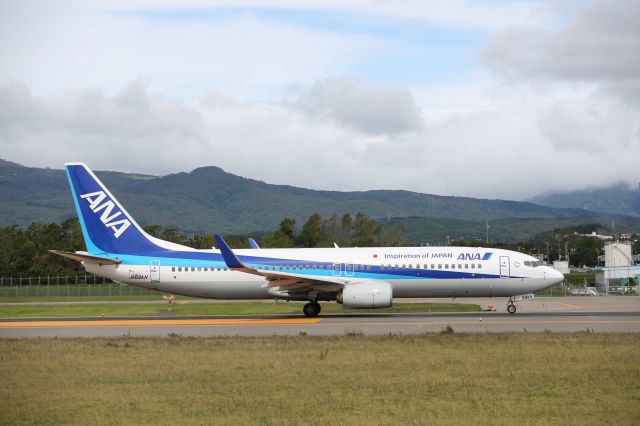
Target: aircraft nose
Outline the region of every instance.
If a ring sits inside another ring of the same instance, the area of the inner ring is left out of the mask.
[[[564,276],[563,273],[552,268],[549,268],[549,279],[555,283],[553,284],[558,284],[564,280]]]

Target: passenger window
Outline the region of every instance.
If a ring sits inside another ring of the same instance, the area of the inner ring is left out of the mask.
[[[227,267],[224,267],[224,271],[227,271],[228,270]]]
[[[449,268],[449,264],[444,264],[444,268],[447,269]]]
[[[191,271],[194,272],[195,271],[195,267],[191,267]]]
[[[468,269],[469,268],[468,264],[465,264],[465,269]]]
[[[178,267],[178,272],[182,272],[182,267]]]
[[[431,264],[431,269],[435,269],[435,264]]]
[[[451,269],[455,269],[455,264],[451,264]]]
[[[442,269],[442,264],[438,264],[438,269]]]
[[[175,272],[175,267],[172,267],[172,272]]]
[[[408,269],[412,269],[412,264],[409,264],[408,267]]]
[[[462,269],[462,264],[458,264],[458,269]]]
[[[478,264],[478,269],[482,268],[482,265],[480,264]]]
[[[474,269],[475,268],[475,264],[471,264],[471,268]]]
[[[367,270],[371,270],[371,265],[367,265]]]

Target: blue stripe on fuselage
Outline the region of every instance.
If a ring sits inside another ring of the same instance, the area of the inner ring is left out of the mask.
[[[499,278],[499,275],[471,272],[444,270],[395,268],[381,267],[377,265],[364,265],[365,270],[351,269],[355,264],[359,266],[363,264],[323,262],[249,256],[238,256],[245,265],[257,269],[264,266],[277,267],[276,273],[280,272],[307,276],[373,279],[458,279]],[[192,267],[224,269],[226,265],[220,253],[164,251],[166,252],[157,252],[158,256],[120,255],[111,255],[106,257],[116,258],[122,261],[121,265],[133,265],[148,266],[151,260],[161,260],[161,266]],[[334,265],[339,265],[340,271],[333,271]],[[349,265],[349,272],[345,273],[346,265]],[[307,264],[310,269],[306,269]]]

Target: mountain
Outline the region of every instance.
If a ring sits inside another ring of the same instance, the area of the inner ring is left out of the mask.
[[[537,196],[529,200],[534,203],[559,208],[574,208],[597,212],[619,214],[631,216],[640,217],[640,188],[631,188],[622,182],[605,188],[592,189],[569,192],[564,192],[550,193]]]
[[[640,218],[595,213],[585,216],[580,216],[568,218],[508,218],[489,220],[489,238],[492,242],[515,243],[528,241],[544,233],[557,229],[589,224],[602,224],[598,228],[608,228],[613,218],[616,232],[640,233]],[[486,240],[486,222],[482,222],[454,219],[415,217],[393,218],[393,223],[402,225],[402,240],[407,244],[446,244],[447,240],[458,241]]]
[[[142,225],[155,224],[191,232],[243,233],[274,230],[284,217],[293,217],[301,224],[315,211],[326,217],[332,214],[364,212],[375,218],[403,218],[414,217],[466,221],[473,229],[473,234],[484,235],[484,223],[488,220],[533,220],[546,221],[549,227],[562,220],[591,222],[599,216],[584,210],[550,207],[524,202],[441,196],[404,191],[379,190],[354,192],[320,191],[284,185],[275,185],[230,174],[217,167],[201,167],[190,172],[158,176],[105,171],[95,173]],[[0,160],[0,227],[15,224],[23,226],[35,221],[46,222],[58,222],[75,215],[66,176],[63,170],[34,168]],[[450,229],[459,229],[454,222],[449,222]],[[422,220],[419,229],[426,229]]]

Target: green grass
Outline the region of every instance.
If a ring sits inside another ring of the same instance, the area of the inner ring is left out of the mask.
[[[155,292],[155,295],[133,295],[121,296],[117,295],[111,296],[55,296],[48,297],[44,296],[18,297],[0,297],[0,303],[13,303],[36,302],[83,302],[106,301],[163,301],[163,294]],[[191,300],[193,298],[182,296],[179,298]]]
[[[565,274],[565,280],[569,285],[576,286],[584,286],[585,281],[586,279],[587,286],[595,286],[595,273],[591,272],[592,273],[584,272],[585,273],[579,272],[574,273]]]
[[[12,298],[21,299],[28,298],[59,297],[63,298],[70,297],[121,297],[126,296],[139,297],[143,296],[152,297],[157,297],[159,293],[155,291],[136,286],[121,285],[116,283],[94,284],[74,284],[72,281],[70,284],[52,285],[16,285],[10,286],[6,285],[0,286],[0,298]]]
[[[640,334],[595,334],[567,333],[463,335],[454,333],[407,336],[363,336],[355,334],[341,337],[188,338],[176,337],[138,339],[0,340],[0,416],[3,424],[22,425],[45,424],[97,425],[108,424],[226,424],[297,425],[426,424],[631,425],[640,421],[640,364],[636,361],[640,348]]]
[[[164,304],[105,304],[103,305],[41,305],[19,306],[6,306],[0,307],[0,317],[51,317],[106,316],[131,316],[154,315],[168,310],[168,306]],[[171,306],[172,313],[179,316],[192,315],[290,314],[301,314],[303,303],[281,302],[276,304],[269,302],[197,304],[175,304]],[[344,309],[336,303],[322,303],[322,313],[347,313],[356,314],[360,313],[425,312],[474,312],[481,311],[480,306],[471,304],[435,303],[401,303],[387,309],[367,310],[358,310]]]

